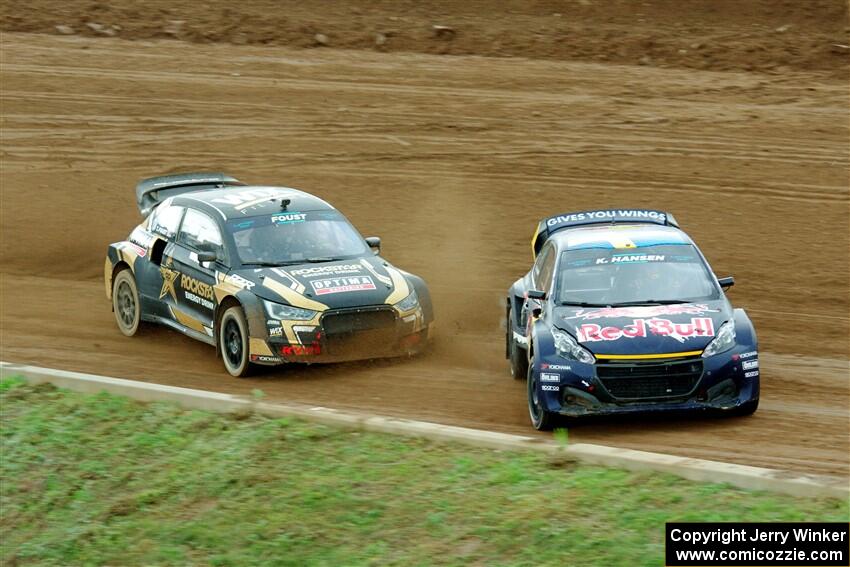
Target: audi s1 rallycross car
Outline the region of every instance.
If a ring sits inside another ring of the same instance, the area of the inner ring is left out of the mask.
[[[195,173],[143,179],[136,187],[137,204],[145,220],[123,241],[108,246],[104,275],[107,298],[111,299],[117,324],[122,333],[132,337],[143,322],[159,323],[216,347],[230,375],[245,376],[254,364],[275,365],[290,362],[332,362],[420,353],[429,341],[434,317],[428,288],[421,278],[396,268],[379,256],[380,238],[363,238],[343,215],[322,199],[298,190],[282,187],[248,186],[230,176],[217,173]]]
[[[758,408],[760,381],[756,331],[744,310],[732,308],[724,293],[734,282],[733,277],[716,278],[700,250],[669,214],[654,210],[598,210],[562,214],[541,220],[531,242],[535,261],[529,272],[511,286],[507,299],[506,355],[514,378],[527,378],[529,414],[535,429],[551,429],[559,419],[598,415],[645,412],[721,410],[730,414],[749,415]]]

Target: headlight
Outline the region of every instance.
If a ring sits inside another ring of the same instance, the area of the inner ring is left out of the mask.
[[[393,306],[401,312],[406,312],[411,311],[419,307],[418,297],[415,291],[412,291],[408,296]]]
[[[721,326],[715,338],[707,347],[702,354],[703,359],[730,349],[735,345],[736,335],[734,321],[728,321]]]
[[[593,364],[595,360],[594,356],[588,351],[579,345],[570,335],[556,331],[552,333],[554,339],[554,343],[557,353],[562,357],[570,360],[574,360],[588,364]]]
[[[309,320],[315,317],[318,312],[311,310],[270,302],[263,300],[265,309],[270,318],[284,320]]]

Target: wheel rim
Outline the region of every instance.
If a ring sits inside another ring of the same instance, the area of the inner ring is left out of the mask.
[[[529,370],[529,378],[528,383],[529,390],[528,394],[529,400],[529,411],[532,421],[536,424],[540,421],[540,417],[542,413],[539,396],[537,390],[537,379],[531,367]]]
[[[237,323],[232,319],[228,319],[224,326],[223,335],[223,349],[225,357],[232,367],[236,368],[242,363],[243,347],[241,332]]]
[[[121,282],[119,286],[117,297],[118,309],[117,309],[119,320],[125,328],[132,328],[135,323],[136,317],[136,300],[131,288],[127,282]]]

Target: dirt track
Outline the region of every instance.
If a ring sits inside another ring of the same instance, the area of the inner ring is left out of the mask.
[[[271,397],[502,430],[528,432],[523,385],[510,380],[502,355],[501,294],[530,264],[529,239],[537,219],[554,211],[609,206],[649,206],[671,210],[701,246],[719,275],[736,275],[733,301],[751,311],[764,355],[762,409],[750,419],[608,423],[577,428],[571,439],[829,474],[848,475],[848,204],[848,85],[827,72],[788,71],[780,75],[664,69],[647,66],[222,45],[197,45],[8,33],[2,39],[2,241],[0,245],[2,359],[233,392],[262,388]],[[208,347],[159,328],[131,341],[117,333],[100,279],[106,243],[123,239],[138,219],[131,188],[140,176],[195,169],[222,169],[250,182],[292,185],[320,194],[342,209],[364,233],[381,235],[390,260],[426,278],[432,287],[438,312],[438,342],[432,354],[417,360],[288,369],[241,382],[228,378]]]

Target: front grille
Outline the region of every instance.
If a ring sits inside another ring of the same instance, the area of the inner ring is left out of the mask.
[[[335,356],[375,355],[384,354],[391,351],[397,344],[396,327],[397,320],[395,311],[391,308],[374,308],[327,312],[322,318],[321,323],[324,334],[325,353]]]
[[[621,400],[629,400],[680,397],[690,394],[696,387],[703,372],[703,364],[700,358],[674,361],[660,362],[601,364],[596,365],[597,378],[612,397]]]
[[[396,324],[396,312],[390,308],[373,308],[371,309],[360,309],[328,312],[322,317],[321,324],[326,335],[336,335],[363,331],[389,328],[394,329]]]

